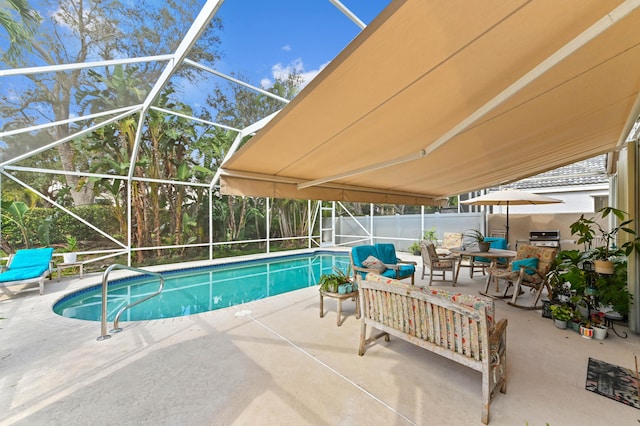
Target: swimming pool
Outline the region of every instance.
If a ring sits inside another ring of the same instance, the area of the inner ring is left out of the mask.
[[[220,309],[316,285],[321,274],[332,272],[334,266],[346,271],[350,263],[348,254],[324,251],[317,251],[312,253],[277,257],[162,272],[166,286],[161,294],[125,311],[121,321],[134,321],[167,318],[183,316]],[[158,290],[158,279],[143,276],[115,280],[110,282],[107,303],[107,319],[111,322],[121,308]],[[55,304],[53,310],[59,315],[71,318],[95,321],[101,321],[101,285],[96,285],[70,294],[64,297]]]

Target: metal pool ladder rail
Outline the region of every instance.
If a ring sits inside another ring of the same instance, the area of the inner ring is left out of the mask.
[[[164,277],[159,273],[154,272],[119,264],[113,264],[107,268],[103,274],[102,283],[102,300],[101,323],[101,335],[96,339],[100,341],[108,339],[112,336],[107,333],[107,303],[108,281],[108,277],[111,271],[115,269],[122,269],[140,273],[141,274],[158,277],[160,281],[159,289],[156,292],[129,304],[120,309],[115,318],[112,333],[116,333],[122,331],[122,329],[118,327],[120,318],[124,311],[145,301],[160,294],[164,287]]]

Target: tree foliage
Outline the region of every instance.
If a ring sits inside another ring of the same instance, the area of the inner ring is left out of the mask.
[[[213,206],[214,239],[220,241],[263,238],[265,234],[266,203],[263,198],[223,196],[197,184],[209,183],[237,136],[236,132],[195,122],[182,117],[194,115],[189,106],[175,100],[175,88],[168,83],[154,101],[154,106],[182,114],[174,115],[152,108],[142,117],[137,112],[74,139],[68,138],[105,118],[96,118],[72,122],[5,139],[7,146],[0,149],[13,156],[63,138],[69,141],[27,160],[23,165],[44,168],[60,167],[67,171],[88,171],[101,177],[84,177],[80,174],[48,175],[37,184],[37,189],[64,205],[91,205],[98,198],[110,206],[108,219],[119,228],[112,232],[126,242],[130,236],[134,248],[190,244],[209,240],[209,200]],[[25,49],[22,57],[2,58],[9,67],[69,64],[126,57],[149,56],[173,52],[200,9],[200,2],[171,0],[164,2],[139,1],[134,5],[116,0],[90,0],[82,2],[71,0],[43,0],[42,16],[47,16],[29,40],[31,50]],[[20,91],[0,90],[0,113],[7,128],[19,128],[47,121],[61,121],[77,115],[95,114],[143,104],[166,63],[149,62],[25,75]],[[239,85],[217,87],[207,100],[217,122],[239,128],[247,126],[279,110],[284,105],[282,101]],[[306,234],[309,225],[306,200],[272,200],[271,236],[285,238]],[[222,27],[217,17],[189,52],[189,59],[211,64],[218,60],[218,32]],[[292,99],[300,89],[302,77],[292,74],[263,89],[285,99]],[[194,81],[200,76],[195,69],[184,67],[178,71],[179,77]],[[143,263],[149,251],[137,251],[137,263]],[[131,236],[127,235],[129,225],[127,200],[131,200]],[[86,232],[64,221],[70,231]],[[20,195],[17,190],[14,198],[27,200],[25,191]],[[129,175],[136,177],[128,185],[123,177]],[[134,158],[134,146],[140,146]]]
[[[2,0],[0,3],[0,24],[7,33],[9,41],[9,48],[4,52],[0,51],[2,59],[4,60],[16,63],[22,59],[26,52],[32,52],[31,43],[34,35],[41,20],[41,18],[37,11],[31,8],[27,0]]]
[[[74,0],[43,0],[41,15],[47,17],[30,40],[31,54],[25,55],[20,63],[14,58],[3,57],[3,62],[10,67],[21,65],[29,66],[70,64],[126,57],[140,57],[173,52],[201,8],[200,2],[193,0],[178,2],[174,0],[163,2],[138,1],[134,4],[117,0],[92,0],[79,2]],[[160,74],[165,64],[151,61],[132,69],[136,73],[124,76],[117,73],[123,69],[77,69],[52,73],[27,74],[19,89],[3,91],[0,97],[0,112],[7,128],[17,128],[36,124],[42,121],[61,121],[82,113],[88,105],[77,100],[92,92],[104,96],[104,91],[115,90],[119,77],[139,80],[140,86],[128,86],[129,95],[142,93]],[[215,18],[189,54],[192,59],[211,63],[218,59],[217,49],[219,44],[217,32],[221,26],[219,20]],[[66,182],[76,205],[90,204],[94,193],[89,183],[81,184],[79,176],[66,175]],[[81,158],[71,142],[58,145],[59,156],[64,170],[71,171],[82,170]],[[76,130],[70,123],[47,129],[49,141],[64,139]],[[110,104],[91,103],[91,109],[95,112],[109,108]],[[185,69],[181,72],[186,78],[197,79],[197,71]],[[118,98],[118,92],[106,98]],[[91,122],[83,122],[81,126],[88,126]]]

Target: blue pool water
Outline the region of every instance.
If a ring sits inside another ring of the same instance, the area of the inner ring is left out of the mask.
[[[321,273],[332,273],[334,266],[346,271],[349,265],[349,255],[332,252],[318,251],[311,254],[295,255],[164,272],[165,286],[161,294],[125,311],[121,320],[132,321],[177,317],[215,310],[316,285]],[[107,301],[108,321],[112,321],[121,308],[158,290],[159,279],[140,276],[110,282]],[[102,285],[97,285],[66,296],[54,305],[54,312],[65,317],[96,321],[101,321]]]

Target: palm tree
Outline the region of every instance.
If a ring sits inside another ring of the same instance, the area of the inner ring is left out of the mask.
[[[10,45],[4,55],[7,60],[12,61],[17,61],[25,50],[30,51],[32,48],[31,41],[37,27],[40,24],[41,18],[37,11],[31,8],[29,4],[26,0],[8,0],[9,8],[0,8],[0,23],[9,35]],[[11,10],[11,8],[15,10],[20,17],[20,21],[14,19],[14,15]]]

